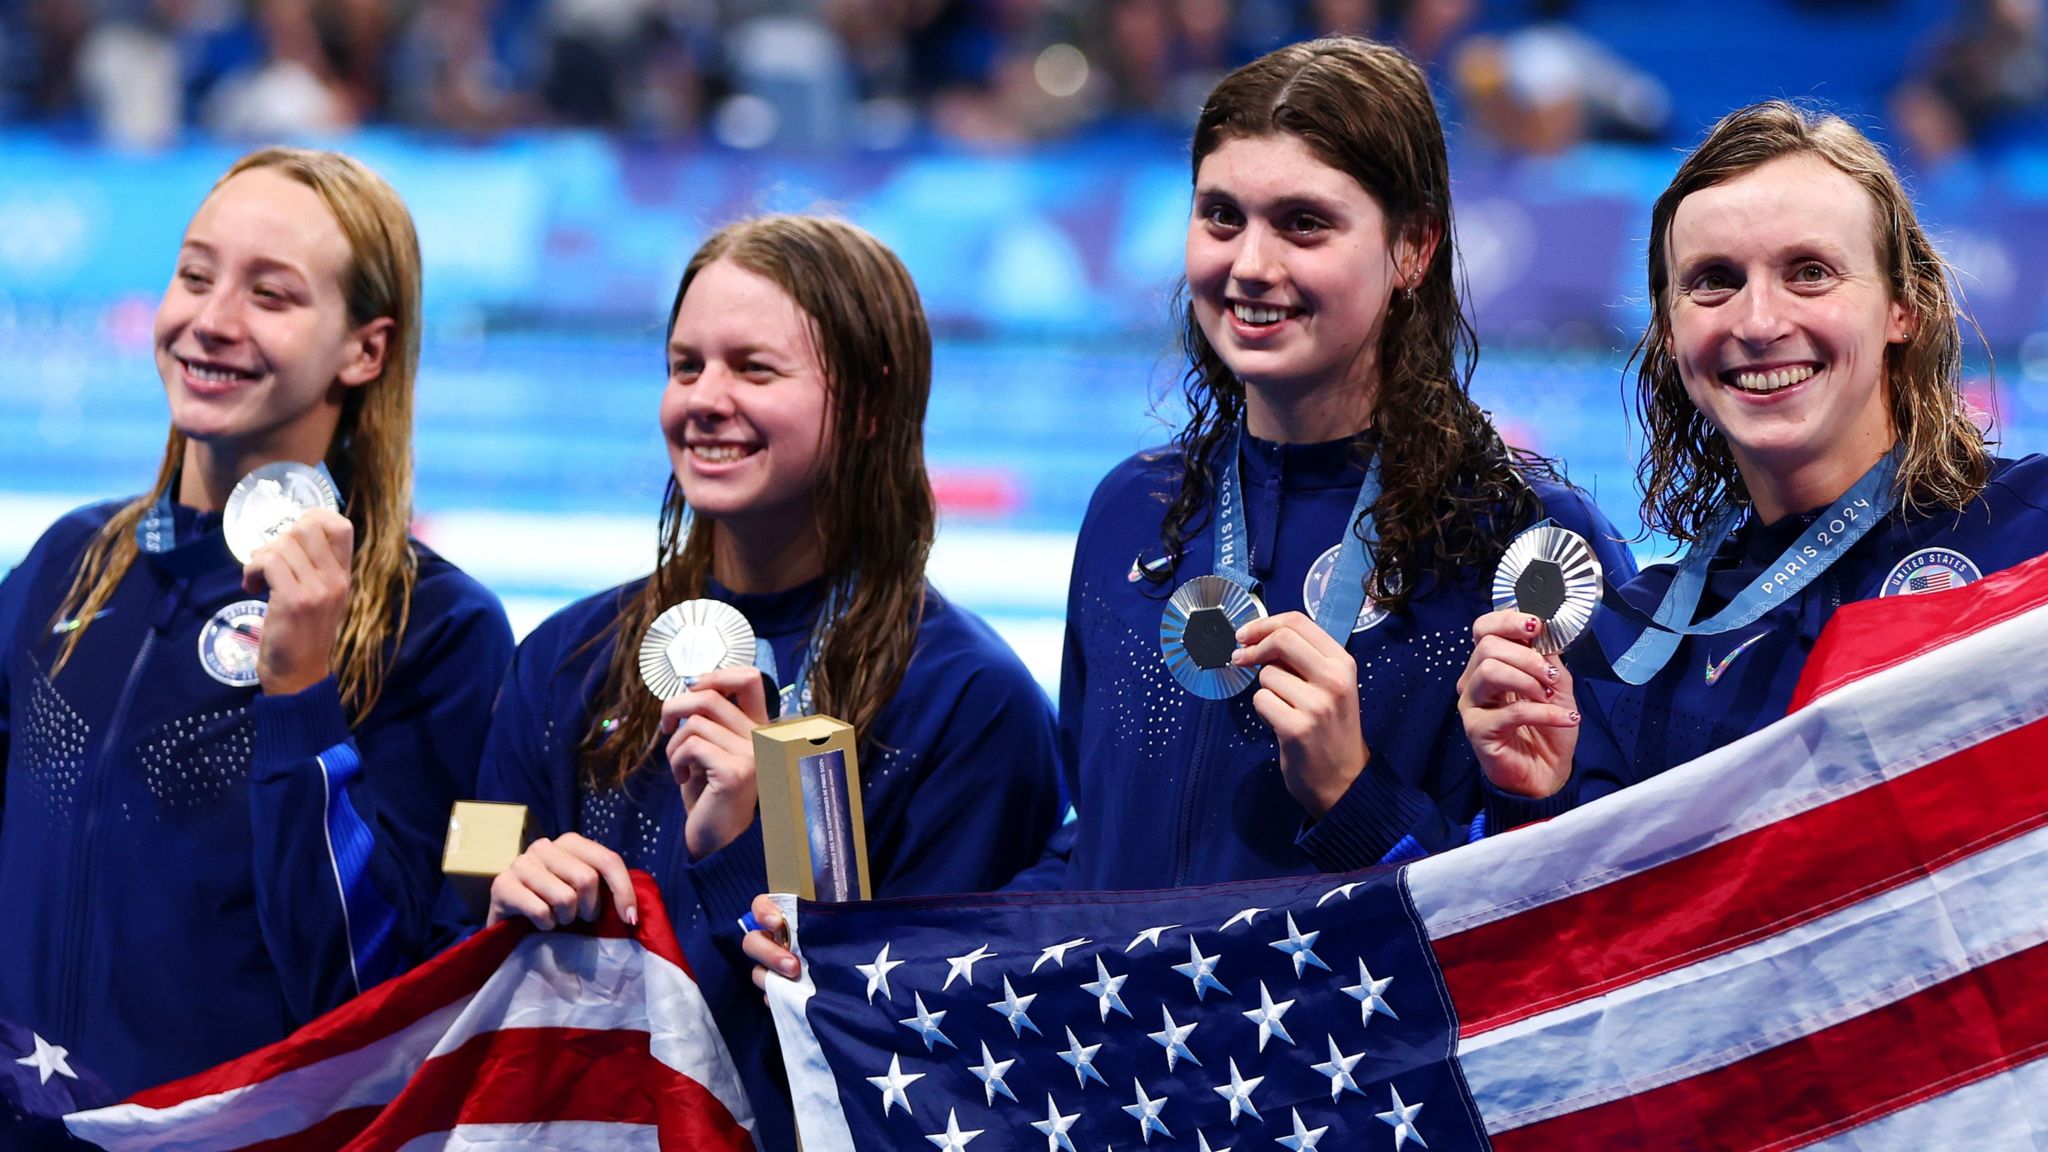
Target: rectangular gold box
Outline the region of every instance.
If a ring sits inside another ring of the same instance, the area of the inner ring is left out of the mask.
[[[465,800],[453,804],[444,849],[442,870],[471,911],[479,911],[487,905],[490,886],[496,876],[507,869],[537,835],[528,807],[521,804]]]
[[[853,727],[829,716],[793,717],[756,728],[753,733],[767,879],[771,892],[790,892],[810,900],[868,899],[871,894],[857,757],[857,738]]]

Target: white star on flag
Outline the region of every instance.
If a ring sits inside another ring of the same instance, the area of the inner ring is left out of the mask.
[[[1263,1082],[1263,1076],[1246,1079],[1241,1076],[1233,1058],[1229,1061],[1230,1081],[1229,1086],[1216,1086],[1211,1089],[1227,1100],[1230,1108],[1230,1122],[1234,1127],[1241,1113],[1254,1119],[1262,1122],[1262,1118],[1251,1100],[1251,1094]]]
[[[1257,914],[1267,911],[1267,909],[1258,907],[1248,907],[1236,913],[1223,923],[1219,931],[1227,930],[1235,924],[1242,922],[1249,926]]]
[[[1423,1148],[1428,1147],[1414,1122],[1424,1104],[1405,1104],[1394,1085],[1388,1084],[1392,1097],[1392,1108],[1388,1111],[1377,1113],[1377,1118],[1393,1127],[1395,1136],[1395,1152],[1399,1152],[1410,1139]]]
[[[1332,889],[1317,899],[1316,906],[1320,907],[1332,899],[1341,894],[1346,900],[1350,900],[1351,892],[1364,882],[1350,882]]]
[[[1092,1078],[1106,1087],[1107,1083],[1093,1066],[1092,1061],[1103,1045],[1099,1044],[1086,1046],[1081,1043],[1069,1027],[1066,1032],[1070,1047],[1057,1055],[1076,1070],[1077,1083],[1084,1087],[1087,1079]]]
[[[1067,951],[1079,946],[1093,942],[1088,938],[1081,937],[1050,946],[1042,951],[1031,967],[1031,971],[1036,972],[1045,962],[1052,961],[1063,969]]]
[[[1129,975],[1112,976],[1107,970],[1102,958],[1097,956],[1097,981],[1083,983],[1082,990],[1097,998],[1102,1022],[1106,1022],[1109,1013],[1113,1010],[1120,1012],[1128,1017],[1132,1015],[1121,999],[1120,990]]]
[[[1286,914],[1287,938],[1271,942],[1270,946],[1290,956],[1293,961],[1297,979],[1302,975],[1305,965],[1312,965],[1328,972],[1328,966],[1312,950],[1312,946],[1321,933],[1317,932],[1301,933],[1290,911]]]
[[[1169,1073],[1173,1071],[1177,1058],[1184,1058],[1196,1066],[1201,1066],[1201,1061],[1193,1055],[1184,1042],[1199,1024],[1176,1025],[1167,1008],[1162,1004],[1163,1030],[1148,1034],[1149,1038],[1164,1047]]]
[[[1059,1113],[1053,1097],[1047,1094],[1047,1118],[1043,1121],[1031,1121],[1030,1126],[1046,1136],[1048,1152],[1078,1152],[1068,1133],[1080,1117],[1080,1112],[1067,1116]]]
[[[1330,1078],[1332,1101],[1336,1100],[1347,1090],[1362,1096],[1363,1092],[1358,1086],[1351,1071],[1363,1058],[1364,1053],[1347,1056],[1343,1054],[1332,1035],[1327,1038],[1330,1055],[1330,1061],[1313,1065],[1313,1070]]]
[[[889,959],[890,944],[884,943],[873,964],[855,964],[857,971],[867,979],[866,992],[867,1002],[871,1005],[877,990],[881,992],[885,1000],[894,1001],[889,987],[888,975],[894,968],[902,966],[903,961],[893,961]]]
[[[1178,924],[1170,924],[1145,929],[1139,932],[1127,945],[1124,950],[1127,954],[1141,943],[1148,943],[1155,948],[1159,947],[1161,934],[1166,931],[1182,926]]]
[[[1136,1095],[1136,1104],[1123,1106],[1123,1110],[1139,1122],[1143,1142],[1149,1144],[1150,1133],[1156,1131],[1170,1140],[1173,1136],[1159,1118],[1167,1099],[1163,1094],[1161,1098],[1148,1098],[1140,1081],[1134,1078],[1133,1082]]]
[[[1311,1152],[1318,1148],[1321,1137],[1329,1130],[1327,1126],[1311,1129],[1307,1128],[1299,1114],[1298,1109],[1293,1109],[1292,1113],[1293,1135],[1278,1137],[1277,1142],[1291,1152]]]
[[[1205,956],[1201,953],[1195,940],[1191,934],[1189,944],[1191,957],[1189,963],[1172,966],[1174,971],[1191,979],[1198,1001],[1203,999],[1207,989],[1214,988],[1226,996],[1230,995],[1229,989],[1221,984],[1213,975],[1221,956]]]
[[[1273,1001],[1263,980],[1260,985],[1261,1008],[1246,1011],[1241,1014],[1256,1023],[1259,1028],[1258,1050],[1262,1052],[1268,1040],[1275,1035],[1291,1045],[1295,1043],[1281,1022],[1281,1018],[1292,1006],[1294,1001],[1290,1000],[1277,1003]]]
[[[1028,1016],[1027,1010],[1038,994],[1019,996],[1015,993],[1007,974],[1003,978],[1004,999],[989,1003],[988,1007],[1002,1015],[1012,1028],[1014,1036],[1021,1037],[1021,1032],[1027,1028],[1036,1033],[1043,1035],[1039,1028]]]
[[[947,1011],[931,1012],[922,1002],[921,993],[915,993],[916,1014],[912,1017],[898,1021],[903,1026],[917,1032],[924,1041],[928,1051],[934,1050],[935,1041],[957,1049],[957,1045],[940,1031],[940,1025]]]
[[[995,1096],[999,1093],[1015,1102],[1016,1096],[1003,1080],[1007,1070],[1016,1063],[1015,1059],[1000,1061],[995,1060],[985,1040],[981,1045],[983,1064],[979,1066],[970,1066],[969,1071],[984,1084],[987,1104],[992,1107]]]
[[[950,1109],[945,1133],[927,1134],[925,1138],[944,1152],[961,1152],[970,1141],[982,1134],[982,1130],[963,1131],[958,1127],[956,1112]]]
[[[68,1064],[68,1049],[59,1045],[52,1044],[36,1033],[32,1033],[34,1049],[29,1055],[16,1059],[17,1064],[37,1069],[40,1084],[47,1084],[54,1073],[76,1081],[77,1077]]]
[[[1359,969],[1359,984],[1342,988],[1344,993],[1361,1002],[1361,1017],[1364,1024],[1369,1027],[1371,1016],[1376,1013],[1398,1020],[1397,1015],[1382,996],[1393,981],[1392,977],[1375,980],[1361,958],[1358,963]]]
[[[1221,1149],[1213,1149],[1207,1140],[1206,1135],[1198,1131],[1198,1152],[1232,1152],[1232,1148],[1228,1147]]]
[[[886,1075],[866,1078],[867,1082],[881,1090],[884,1116],[888,1116],[892,1107],[899,1104],[909,1113],[914,1114],[905,1090],[908,1086],[926,1075],[922,1073],[904,1074],[900,1068],[900,1055],[892,1055],[890,1067]]]
[[[964,976],[968,984],[972,986],[972,971],[975,964],[996,954],[990,951],[986,942],[970,952],[961,956],[948,958],[949,972],[942,986],[941,991],[948,990],[955,979]]]

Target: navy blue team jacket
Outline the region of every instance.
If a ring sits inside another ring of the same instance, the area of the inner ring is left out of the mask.
[[[644,580],[584,599],[551,617],[521,643],[499,700],[480,776],[481,798],[528,804],[543,836],[574,830],[613,849],[656,879],[687,957],[731,1048],[756,1113],[758,1142],[766,1149],[794,1148],[794,1129],[771,1023],[739,944],[738,919],[767,887],[759,820],[728,847],[692,863],[683,837],[686,810],[664,757],[656,754],[619,789],[594,790],[580,779],[576,752],[617,639],[605,633]],[[1051,704],[1013,652],[985,623],[928,588],[911,663],[893,700],[860,736],[862,799],[873,892],[880,897],[991,890],[1039,857],[1061,807]],[[714,585],[708,594],[737,608],[774,653],[784,678],[793,678],[822,599],[822,580],[779,593],[741,596]]]
[[[1480,775],[1457,716],[1455,685],[1472,648],[1471,623],[1490,609],[1491,570],[1425,583],[1402,613],[1368,612],[1346,646],[1356,660],[1368,767],[1332,810],[1313,823],[1284,787],[1276,737],[1252,707],[1250,690],[1224,702],[1200,699],[1174,682],[1159,653],[1159,626],[1166,600],[1179,583],[1213,570],[1213,516],[1200,521],[1177,572],[1163,584],[1144,579],[1141,569],[1162,559],[1161,523],[1181,474],[1180,457],[1170,449],[1135,455],[1112,471],[1096,490],[1080,532],[1070,588],[1060,706],[1062,757],[1078,818],[1061,833],[1072,845],[1066,861],[1050,859],[1017,881],[1022,888],[1114,889],[1155,888],[1372,866],[1410,834],[1432,846],[1472,819],[1480,803]],[[1305,610],[1305,582],[1319,556],[1350,536],[1350,514],[1365,473],[1347,440],[1305,445],[1272,443],[1245,436],[1242,473],[1253,572],[1269,613]],[[1628,579],[1634,562],[1606,517],[1578,490],[1550,482],[1535,483],[1545,514],[1591,541],[1607,570]]]
[[[240,569],[220,543],[219,517],[177,509],[174,561],[202,557],[195,575],[177,576],[161,557],[139,556],[59,676],[48,675],[63,635],[54,617],[88,541],[120,504],[82,508],[56,523],[0,586],[0,751],[6,766],[0,842],[0,1013],[69,1048],[123,1095],[203,1069],[272,1041],[416,959],[428,943],[449,805],[471,791],[494,689],[512,653],[512,637],[495,596],[421,545],[410,622],[376,708],[351,731],[333,678],[290,697],[216,681],[201,667],[201,633],[216,610],[244,599]]]
[[[2048,457],[1994,460],[1987,488],[1963,509],[1889,514],[1805,589],[1750,625],[1721,635],[1687,636],[1662,670],[1646,684],[1634,687],[1616,679],[1609,664],[1634,642],[1640,627],[1609,611],[1597,612],[1592,636],[1567,653],[1582,721],[1572,777],[1561,792],[1544,800],[1531,800],[1485,786],[1485,828],[1491,833],[1557,814],[1705,754],[1783,717],[1806,661],[1825,623],[1842,604],[1876,597],[1922,593],[1965,583],[2048,551]],[[1714,557],[1696,618],[1705,620],[1763,575],[1815,520],[1815,512],[1763,524],[1752,518],[1742,523]],[[1621,590],[1629,602],[1647,614],[1655,611],[1678,569],[1671,563],[1649,567]]]

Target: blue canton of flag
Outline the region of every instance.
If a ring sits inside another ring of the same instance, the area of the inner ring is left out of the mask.
[[[774,997],[807,1152],[920,1148],[1097,1152],[1106,1148],[1383,1150],[1484,1148],[1481,1122],[1451,1058],[1453,1017],[1400,874],[1390,870],[1355,878],[1300,877],[1174,892],[1015,895],[861,905],[804,904],[797,936],[807,978],[778,988]]]
[[[113,1104],[118,1098],[104,1082],[73,1059],[67,1048],[11,1021],[0,1019],[0,1152],[50,1152],[94,1147],[71,1138],[61,1119],[68,1112]]]

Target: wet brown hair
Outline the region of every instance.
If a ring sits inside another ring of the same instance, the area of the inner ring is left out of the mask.
[[[419,357],[422,286],[419,244],[409,210],[388,183],[359,161],[336,152],[274,147],[244,155],[214,185],[215,190],[239,174],[261,167],[312,188],[329,208],[348,243],[351,259],[341,281],[352,328],[386,317],[393,322],[380,375],[364,385],[347,389],[340,419],[325,462],[348,480],[345,512],[354,528],[351,592],[333,660],[342,699],[353,723],[371,712],[380,696],[392,657],[408,626],[411,597],[417,578],[417,557],[409,539],[413,474],[412,437],[414,388]],[[182,469],[187,439],[173,426],[156,479],[148,493],[120,509],[90,542],[57,617],[79,621],[60,647],[51,675],[61,670],[138,555],[134,528],[153,504],[176,483]]]
[[[1670,232],[1675,213],[1686,195],[1739,177],[1781,156],[1813,155],[1855,180],[1872,199],[1876,250],[1892,298],[1912,317],[1910,339],[1886,347],[1883,364],[1891,420],[1905,453],[1895,484],[1902,508],[1961,507],[1981,491],[1989,475],[1989,456],[1985,437],[1968,410],[1961,392],[1961,313],[1946,264],[1929,241],[1900,178],[1880,149],[1842,117],[1769,100],[1726,115],[1684,161],[1653,207],[1647,274],[1652,317],[1630,360],[1637,368],[1636,408],[1647,442],[1638,470],[1644,527],[1686,542],[1700,538],[1722,503],[1748,504],[1749,495],[1725,436],[1710,424],[1688,397],[1670,350],[1672,298]]]
[[[731,224],[711,236],[690,260],[679,285],[663,335],[664,349],[689,287],[705,269],[722,258],[777,284],[805,314],[827,379],[829,429],[827,458],[812,490],[812,510],[828,583],[852,593],[815,654],[811,685],[814,707],[865,732],[896,692],[910,661],[924,606],[924,569],[935,531],[935,503],[924,463],[922,432],[930,388],[931,336],[917,290],[902,262],[874,237],[845,221],[813,216],[769,215]],[[579,748],[587,782],[595,788],[616,787],[645,761],[658,742],[659,706],[639,679],[637,641],[666,607],[704,594],[711,569],[716,522],[687,515],[680,488],[671,476],[663,504],[655,570],[641,590],[625,601],[608,635],[618,639]]]
[[[1513,531],[1533,519],[1539,504],[1517,465],[1550,474],[1548,462],[1509,450],[1468,391],[1478,342],[1457,294],[1448,165],[1443,135],[1424,75],[1414,62],[1393,47],[1354,37],[1331,37],[1281,48],[1235,70],[1213,89],[1194,129],[1191,168],[1197,179],[1203,159],[1227,141],[1284,134],[1299,139],[1325,164],[1350,176],[1376,201],[1388,220],[1389,238],[1435,239],[1434,254],[1415,288],[1395,293],[1382,327],[1375,423],[1384,491],[1371,510],[1378,537],[1369,596],[1389,609],[1401,609],[1426,576],[1448,578],[1460,567],[1488,565],[1499,557]],[[1245,390],[1202,333],[1184,284],[1181,342],[1189,364],[1181,386],[1189,417],[1174,439],[1185,469],[1162,526],[1162,540],[1173,563],[1150,577],[1168,580],[1209,501],[1214,480],[1206,466],[1244,416]]]

